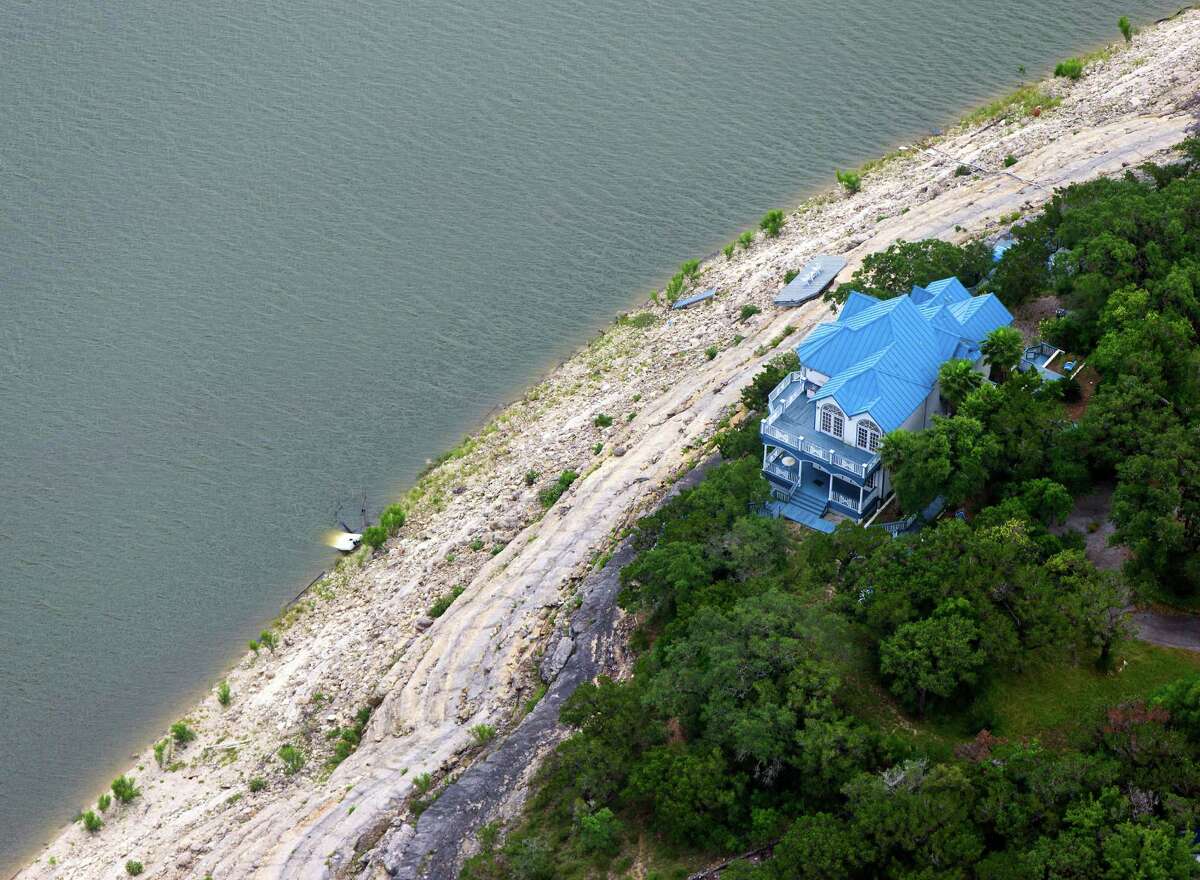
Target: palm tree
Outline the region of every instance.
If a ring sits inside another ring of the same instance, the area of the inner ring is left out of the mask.
[[[944,362],[939,369],[938,379],[942,398],[946,401],[952,414],[958,408],[968,395],[982,384],[984,378],[974,368],[970,361],[963,359],[955,359]]]
[[[987,363],[993,367],[993,372],[998,374],[999,380],[1003,381],[1020,361],[1024,348],[1023,337],[1017,329],[1005,326],[997,328],[990,332],[981,344],[981,350]]]

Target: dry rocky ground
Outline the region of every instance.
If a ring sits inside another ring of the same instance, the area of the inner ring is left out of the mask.
[[[276,650],[246,655],[228,674],[233,703],[223,710],[212,693],[186,715],[199,737],[159,763],[148,746],[129,769],[143,793],[129,805],[109,808],[103,829],[93,836],[77,825],[63,829],[19,878],[117,878],[130,858],[143,862],[151,878],[319,878],[357,873],[360,854],[403,823],[417,789],[459,773],[489,747],[476,747],[471,727],[488,723],[504,737],[540,684],[538,666],[574,606],[578,583],[611,549],[619,535],[701,456],[716,427],[734,412],[740,389],[762,365],[829,313],[821,303],[782,313],[770,304],[784,274],[818,252],[843,253],[852,263],[896,240],[992,234],[1049,197],[1054,188],[1162,157],[1192,126],[1200,78],[1200,11],[1141,32],[1131,44],[1091,63],[1083,80],[1042,83],[1048,101],[1038,117],[1023,111],[961,127],[932,142],[911,146],[865,175],[862,192],[821,194],[791,214],[778,239],[757,238],[750,248],[705,261],[695,287],[718,287],[717,300],[678,314],[650,304],[604,334],[502,413],[427,476],[409,497],[410,521],[378,554],[348,558],[280,618]],[[375,706],[360,748],[332,771],[330,731],[349,725],[357,709]],[[536,494],[566,468],[581,476],[545,514]],[[466,590],[436,621],[425,615],[432,602],[458,584]],[[277,753],[287,743],[304,752],[306,764],[289,775]],[[742,322],[738,310],[752,302],[763,312]],[[593,424],[599,413],[613,417],[610,428]],[[956,177],[960,163],[980,170]]]

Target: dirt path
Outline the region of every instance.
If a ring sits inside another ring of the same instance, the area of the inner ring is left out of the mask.
[[[1131,618],[1140,640],[1153,644],[1168,647],[1200,651],[1200,617],[1186,614],[1171,614],[1150,610],[1132,612]]]

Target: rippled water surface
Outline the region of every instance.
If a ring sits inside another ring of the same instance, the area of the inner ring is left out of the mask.
[[[219,673],[269,617],[331,559],[318,540],[340,505],[365,490],[378,507],[434,455],[687,257],[710,251],[760,215],[896,142],[945,124],[960,112],[1073,50],[1115,37],[1118,14],[1148,19],[1172,9],[1177,0],[992,0],[988,1],[776,0],[750,5],[717,1],[392,0],[185,3],[174,0],[0,3],[0,619],[0,875],[65,821]]]

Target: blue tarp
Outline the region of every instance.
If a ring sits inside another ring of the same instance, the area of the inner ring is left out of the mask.
[[[710,288],[700,293],[696,294],[690,297],[676,301],[672,306],[672,309],[677,310],[684,309],[713,297],[717,292],[717,288]]]

